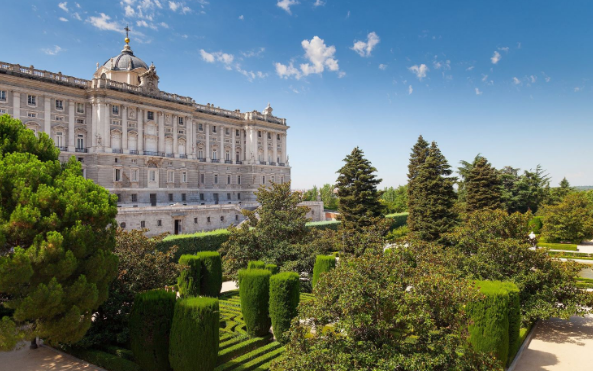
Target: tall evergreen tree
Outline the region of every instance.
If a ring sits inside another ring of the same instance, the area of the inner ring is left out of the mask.
[[[498,172],[486,159],[482,157],[475,164],[467,176],[465,184],[466,192],[466,207],[468,212],[485,209],[497,209],[501,207],[501,201],[502,191],[501,187],[502,183]]]
[[[417,189],[416,180],[420,168],[425,162],[428,155],[429,147],[429,143],[425,141],[421,134],[417,142],[413,147],[408,168],[408,209],[409,213],[407,221],[408,226],[412,231],[415,227],[419,216],[416,212],[417,197],[415,193]]]
[[[382,206],[379,200],[382,193],[377,190],[377,185],[382,181],[375,176],[376,170],[368,160],[364,158],[363,151],[357,147],[344,160],[346,164],[338,171],[339,175],[337,180],[338,196],[340,200],[338,208],[340,215],[340,220],[348,223],[352,223],[355,227],[362,227],[370,225],[373,222],[372,219],[381,215]]]
[[[416,218],[412,227],[409,226],[415,237],[427,241],[441,241],[441,235],[451,230],[455,225],[457,216],[453,208],[457,197],[453,187],[457,178],[449,176],[453,173],[448,163],[435,142],[431,144],[425,161],[419,168],[415,178],[413,195],[415,199],[410,212]]]
[[[464,203],[466,202],[466,197],[467,193],[466,184],[467,179],[471,171],[476,165],[479,160],[483,158],[481,154],[477,154],[472,162],[470,162],[463,160],[460,161],[461,166],[456,169],[460,177],[457,183],[458,189],[457,188],[458,201]]]

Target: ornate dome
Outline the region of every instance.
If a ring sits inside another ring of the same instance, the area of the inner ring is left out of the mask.
[[[143,68],[148,70],[148,65],[142,60],[134,55],[129,45],[125,45],[124,48],[120,54],[106,61],[103,66],[109,70],[118,71],[129,71],[133,70],[137,68]]]

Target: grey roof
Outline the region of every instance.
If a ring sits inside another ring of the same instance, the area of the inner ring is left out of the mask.
[[[111,58],[105,62],[103,66],[111,70],[117,71],[126,70],[131,70],[142,67],[143,68],[148,69],[147,64],[142,60],[134,55],[132,51],[124,49],[118,56]],[[115,61],[114,62],[112,67],[111,60]]]

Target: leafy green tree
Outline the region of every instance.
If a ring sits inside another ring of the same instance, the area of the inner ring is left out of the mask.
[[[344,159],[345,165],[338,171],[337,186],[338,190],[340,219],[345,222],[352,223],[356,228],[371,225],[372,219],[381,216],[382,205],[379,200],[381,192],[377,190],[377,185],[382,181],[375,176],[376,169],[364,156],[364,152],[357,147]]]
[[[549,196],[549,177],[539,164],[535,170],[524,171],[524,173],[519,176],[519,169],[508,166],[501,170],[502,192],[502,197],[504,206],[509,213],[518,212],[524,213],[528,211],[535,213]]]
[[[458,187],[457,191],[458,195],[458,201],[464,203],[466,202],[466,193],[467,195],[466,185],[467,179],[470,174],[472,170],[476,165],[479,160],[483,158],[481,154],[477,154],[474,159],[471,163],[467,161],[463,160],[460,161],[461,166],[456,169],[458,169],[458,173],[460,177],[457,183]]]
[[[318,190],[317,186],[313,186],[313,188],[306,191],[303,196],[303,201],[316,201],[319,194],[319,190]]]
[[[408,210],[408,185],[403,185],[396,188],[390,187],[384,189],[381,197],[381,201],[385,207],[386,213],[399,213],[404,212]]]
[[[429,148],[429,143],[425,141],[423,137],[420,135],[416,144],[413,146],[408,167],[408,207],[409,215],[407,221],[408,227],[412,230],[415,228],[420,216],[417,212],[418,195],[417,195],[419,187],[417,183],[417,178],[419,174],[420,168],[425,162],[428,156]]]
[[[549,197],[547,198],[546,203],[550,205],[556,205],[562,202],[567,195],[573,192],[576,192],[574,188],[570,186],[570,184],[566,178],[563,178],[558,187],[550,189]]]
[[[542,232],[542,236],[548,242],[554,242],[575,241],[578,243],[586,238],[591,238],[593,235],[593,204],[583,192],[568,193],[558,205],[549,205],[544,207],[542,211],[544,218]]]
[[[324,204],[324,209],[334,210],[338,209],[338,198],[336,194],[334,192],[335,187],[329,184],[325,184],[320,190],[321,198]]]
[[[435,241],[440,240],[442,234],[450,231],[455,225],[457,216],[453,208],[456,200],[456,196],[453,186],[456,178],[450,176],[452,172],[448,163],[434,141],[430,147],[425,161],[419,168],[413,182],[414,191],[412,193],[414,200],[409,211],[415,218],[414,223],[410,225],[408,215],[408,226],[413,234],[418,238],[425,241]]]
[[[485,209],[497,209],[501,207],[501,182],[497,170],[490,165],[484,157],[478,159],[472,169],[466,176],[465,186],[466,192],[466,206],[468,212]]]
[[[38,137],[18,120],[3,114],[0,118],[0,296],[3,306],[14,311],[11,317],[4,317],[2,321],[3,332],[0,337],[4,351],[15,343],[10,339],[39,336],[50,344],[75,342],[82,338],[90,326],[93,313],[107,298],[109,284],[116,275],[117,257],[112,254],[117,213],[116,197],[90,180],[83,179],[81,165],[73,157],[63,165],[57,160],[59,152],[50,138],[43,132]]]

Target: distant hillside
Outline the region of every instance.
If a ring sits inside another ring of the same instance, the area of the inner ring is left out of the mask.
[[[582,191],[593,190],[593,186],[575,186],[574,188],[577,190]]]

